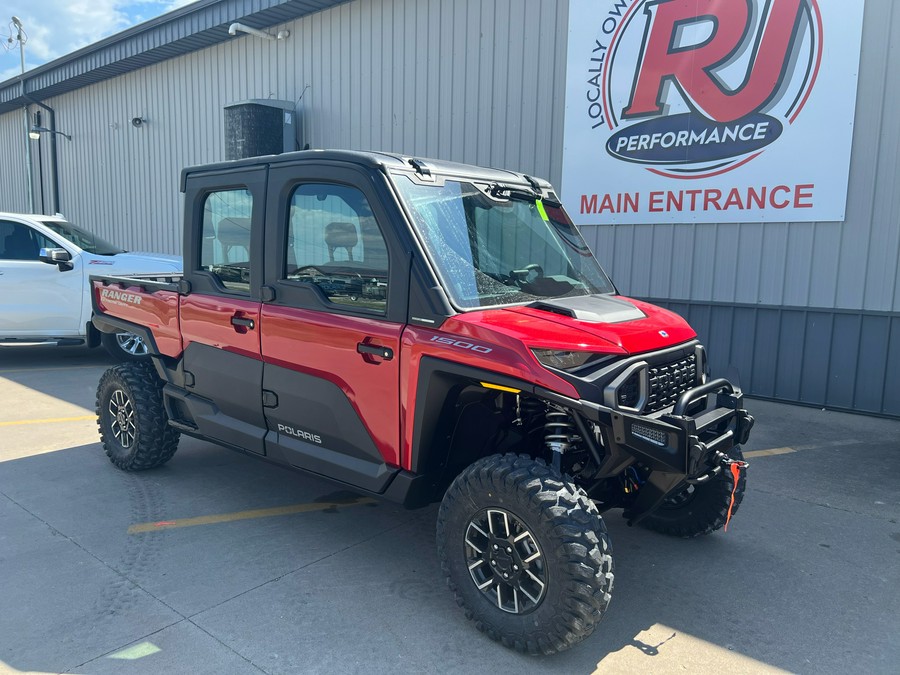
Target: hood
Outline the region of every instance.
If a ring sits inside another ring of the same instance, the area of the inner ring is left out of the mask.
[[[180,273],[183,269],[182,258],[166,254],[143,252],[128,252],[107,256],[101,256],[84,253],[85,263],[91,273],[115,275],[128,274],[153,274],[158,273],[165,274]]]
[[[531,305],[479,312],[478,322],[501,330],[523,341],[530,347],[579,350],[634,354],[670,347],[695,338],[696,334],[682,317],[672,312],[653,305],[624,297],[597,295],[541,301]]]

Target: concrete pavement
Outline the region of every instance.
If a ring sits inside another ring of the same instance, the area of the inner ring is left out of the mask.
[[[894,673],[900,654],[900,422],[759,401],[748,401],[758,423],[746,450],[751,456],[747,497],[728,532],[686,542],[626,526],[617,511],[606,515],[614,546],[617,581],[610,611],[593,636],[569,652],[546,658],[524,657],[482,637],[456,606],[441,577],[434,544],[435,507],[410,512],[388,503],[361,500],[332,483],[272,466],[187,437],[172,462],[157,470],[129,475],[113,468],[100,449],[93,412],[96,382],[109,363],[103,352],[49,347],[0,347],[0,671],[103,673],[470,673],[713,672]],[[155,530],[145,524],[172,524]]]

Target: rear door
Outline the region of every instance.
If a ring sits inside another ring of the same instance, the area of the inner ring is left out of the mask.
[[[387,212],[384,180],[372,171],[332,165],[310,167],[308,163],[272,168],[270,176],[266,277],[268,300],[262,304],[261,321],[265,415],[269,430],[267,449],[291,464],[375,492],[383,491],[399,466],[400,418],[400,340],[407,312],[409,250],[386,223],[399,214]]]
[[[80,336],[84,334],[86,318],[82,317],[85,289],[81,257],[76,255],[72,262],[72,269],[60,270],[57,266],[41,262],[38,258],[40,248],[55,248],[61,245],[27,224],[2,218],[0,225],[0,337],[55,337]]]
[[[190,284],[190,291],[180,299],[181,332],[184,343],[185,388],[189,393],[194,420],[203,435],[225,444],[264,455],[265,420],[262,413],[261,392],[263,371],[260,348],[260,292],[263,262],[262,240],[265,210],[266,166],[212,174],[189,175],[185,187],[185,222],[199,223],[200,227],[186,228],[185,251],[185,278]]]

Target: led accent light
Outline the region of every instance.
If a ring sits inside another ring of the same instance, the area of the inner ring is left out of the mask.
[[[644,425],[634,424],[631,429],[633,435],[641,439],[664,448],[667,444],[667,433]]]

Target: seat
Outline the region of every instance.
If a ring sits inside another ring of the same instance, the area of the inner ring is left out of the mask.
[[[14,226],[12,232],[6,236],[4,243],[4,258],[15,260],[37,260],[39,252],[37,243],[35,242],[27,228],[23,226]]]
[[[249,258],[250,236],[250,218],[222,218],[217,225],[216,237],[222,248],[223,255],[226,262],[235,262],[230,259],[230,255],[231,249],[236,247],[245,249]]]
[[[346,222],[329,222],[325,228],[325,241],[328,248],[329,256],[331,262],[335,261],[334,255],[336,248],[344,248],[347,252],[349,262],[353,260],[353,254],[352,249],[358,244],[358,237],[356,228],[352,223]]]

